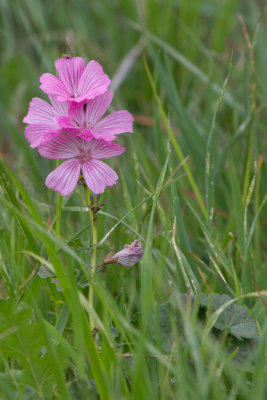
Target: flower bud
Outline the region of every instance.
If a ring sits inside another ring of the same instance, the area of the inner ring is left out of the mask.
[[[115,254],[111,253],[105,259],[105,263],[107,264],[111,263],[118,264],[128,267],[132,266],[138,262],[141,258],[143,255],[143,251],[142,244],[140,240],[136,240],[129,245],[125,245],[123,249]]]

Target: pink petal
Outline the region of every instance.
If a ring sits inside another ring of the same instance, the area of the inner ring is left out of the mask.
[[[79,84],[80,79],[85,68],[85,61],[80,57],[64,58],[64,57],[56,60],[55,64],[58,75],[66,90],[70,97],[74,96],[77,92]]]
[[[59,100],[67,100],[68,96],[66,96],[66,89],[63,84],[58,78],[53,75],[49,73],[44,73],[40,78],[41,85],[40,86],[41,90],[48,94],[54,94],[58,96]]]
[[[129,112],[125,110],[121,110],[108,115],[96,123],[92,128],[95,137],[100,139],[101,138],[108,140],[109,136],[113,138],[113,135],[120,134],[126,132],[133,132],[133,116]]]
[[[81,161],[77,159],[71,159],[64,162],[57,168],[48,175],[45,183],[47,187],[54,190],[59,192],[62,196],[66,196],[72,193],[76,186],[80,175],[81,167]]]
[[[40,154],[44,157],[51,159],[66,159],[76,157],[80,155],[81,151],[87,150],[88,146],[88,143],[81,139],[77,137],[69,135],[64,135],[62,134],[45,143],[40,144],[38,150]]]
[[[70,107],[69,102],[67,101],[58,101],[57,96],[55,95],[50,95],[52,94],[48,95],[50,101],[55,111],[56,115],[63,116],[68,116],[68,111]]]
[[[104,141],[105,140],[97,140],[95,139],[90,142],[90,153],[92,158],[95,159],[104,159],[113,157],[122,154],[125,150],[125,148],[113,142],[112,143]]]
[[[116,136],[115,135],[107,134],[99,134],[95,132],[92,130],[93,137],[97,140],[103,140],[107,142],[111,142],[115,140],[116,138]]]
[[[57,117],[56,119],[59,125],[63,131],[72,136],[77,136],[81,138],[86,141],[91,141],[94,137],[90,128],[86,128],[84,129],[78,126],[71,118],[67,117]]]
[[[102,161],[98,160],[90,160],[82,165],[82,170],[85,181],[87,185],[93,193],[98,194],[104,192],[105,188],[109,186],[113,186],[117,181],[118,177],[115,171]]]
[[[86,124],[90,124],[90,126],[92,126],[102,117],[109,107],[112,101],[113,95],[112,91],[108,90],[103,94],[96,97],[88,102],[85,113],[85,120]]]
[[[41,146],[41,144],[51,140],[56,137],[61,135],[61,132],[60,131],[56,131],[52,132],[53,131],[47,131],[42,138],[40,144]]]
[[[85,129],[81,132],[78,131],[76,134],[81,138],[86,141],[88,142],[92,140],[93,138],[94,140],[94,137],[90,128],[87,128]]]
[[[60,127],[64,129],[65,128],[73,129],[77,130],[79,128],[75,122],[69,117],[67,116],[60,116],[56,118],[57,122]]]
[[[31,147],[34,148],[38,146],[43,142],[44,138],[48,135],[56,135],[58,131],[52,131],[50,127],[51,126],[49,126],[45,124],[31,124],[26,127],[25,132],[25,136],[30,143]]]
[[[75,104],[76,103],[72,103],[68,114],[70,118],[76,122],[78,126],[82,127],[86,125],[85,118],[85,105],[81,103]]]
[[[56,113],[52,106],[45,101],[39,98],[34,97],[31,101],[29,105],[29,107],[28,114],[24,117],[23,121],[24,123],[33,124],[55,124],[55,122],[54,118],[56,114]]]
[[[107,75],[103,72],[103,68],[99,63],[92,59],[87,65],[81,77],[79,84],[78,91],[80,96],[72,100],[79,102],[86,99],[88,100],[92,99],[98,95],[103,94],[111,84],[111,81]]]

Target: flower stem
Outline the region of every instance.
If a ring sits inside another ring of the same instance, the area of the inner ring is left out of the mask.
[[[92,205],[90,196],[91,192],[89,188],[85,186],[86,199],[90,218],[92,233],[92,240],[91,261],[91,277],[93,278],[96,268],[96,264],[97,248],[96,246],[98,238],[97,237],[97,229],[96,220],[94,216],[93,210],[89,207]],[[89,303],[93,308],[93,288],[91,284],[89,287],[89,292],[88,297]],[[93,332],[94,326],[94,322],[91,316],[89,317],[90,327]]]
[[[62,198],[60,194],[58,193],[57,192],[57,196],[56,213],[56,222],[55,229],[57,236],[60,236],[61,230],[61,214]],[[57,168],[60,164],[59,160],[57,160],[56,164]]]

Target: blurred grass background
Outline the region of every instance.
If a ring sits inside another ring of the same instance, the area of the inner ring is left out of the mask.
[[[265,398],[265,371],[261,354],[265,355],[266,318],[266,301],[260,294],[238,302],[250,309],[262,333],[261,346],[254,369],[243,371],[232,365],[219,346],[208,340],[201,346],[201,330],[194,315],[183,314],[182,324],[189,342],[186,347],[178,332],[175,348],[169,358],[164,356],[154,330],[159,330],[158,307],[173,295],[187,292],[224,293],[234,297],[266,290],[267,275],[266,246],[267,221],[265,204],[267,188],[266,180],[267,18],[266,1],[210,0],[115,0],[81,1],[0,0],[1,19],[0,66],[0,124],[1,156],[12,172],[3,172],[14,192],[8,192],[9,183],[3,187],[1,213],[1,299],[12,299],[17,304],[24,299],[45,333],[41,345],[48,348],[46,355],[56,368],[46,370],[50,387],[39,372],[33,381],[30,365],[39,365],[29,349],[27,356],[33,363],[25,363],[13,355],[16,362],[8,363],[5,347],[1,348],[1,370],[0,383],[4,398],[36,398],[68,397],[79,398],[96,387],[101,398],[175,399],[224,398],[238,399]],[[96,311],[104,326],[100,355],[93,351],[83,306],[79,304],[79,291],[85,294],[83,268],[89,269],[90,237],[89,216],[80,208],[87,204],[81,187],[68,199],[63,199],[60,233],[53,230],[56,217],[56,194],[48,191],[44,184],[47,175],[56,164],[42,158],[37,151],[29,148],[22,121],[32,97],[44,97],[39,88],[39,76],[45,72],[54,72],[54,60],[70,50],[77,56],[97,60],[114,81],[115,96],[112,109],[126,108],[135,116],[134,134],[121,135],[117,141],[128,148],[126,154],[109,163],[118,171],[119,183],[100,198],[108,201],[98,219],[99,240],[111,234],[101,242],[98,252],[99,261],[114,245],[117,249],[139,237],[145,244],[145,256],[139,266],[128,270],[108,266],[107,273],[97,275]],[[63,292],[59,292],[51,279],[35,278],[39,268],[47,262],[53,265]],[[75,382],[84,382],[84,388],[76,396],[68,388]],[[131,353],[133,361],[126,364],[121,354]],[[66,343],[62,344],[55,330],[73,347],[74,355]],[[117,218],[124,220],[111,232]],[[3,323],[6,330],[13,327],[11,321]],[[114,337],[115,324],[120,332]],[[153,353],[155,358],[147,358],[147,353]],[[176,232],[172,227],[176,219]],[[29,330],[29,340],[34,331]],[[71,283],[65,282],[65,274]]]

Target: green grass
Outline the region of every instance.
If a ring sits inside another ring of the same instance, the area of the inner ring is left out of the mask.
[[[81,1],[1,0],[0,123],[1,127],[0,200],[0,399],[157,399],[161,400],[192,399],[265,399],[267,395],[266,335],[267,293],[266,209],[267,193],[266,177],[267,31],[267,16],[263,2],[244,0],[176,0],[156,1],[105,0]],[[139,237],[144,244],[144,256],[137,266],[127,268],[110,264],[104,273],[99,269],[92,280],[90,275],[91,229],[83,187],[78,187],[70,198],[59,198],[45,187],[45,177],[56,165],[54,161],[44,159],[27,144],[22,121],[32,97],[43,95],[38,87],[41,73],[54,71],[54,60],[68,51],[66,41],[76,55],[99,61],[110,76],[120,78],[112,105],[113,109],[125,108],[135,115],[134,134],[121,135],[116,141],[127,148],[126,153],[109,163],[119,174],[118,184],[101,195],[100,202],[108,201],[98,215],[97,263],[114,247],[118,250]],[[210,301],[212,293],[229,296],[224,304],[214,308]],[[124,58],[132,61],[130,70],[116,75]],[[97,336],[93,338],[90,331],[89,314],[98,328]],[[94,308],[88,300],[88,284],[94,288]],[[246,317],[238,328],[235,321],[244,310]],[[133,59],[131,50],[137,46],[137,54]]]

